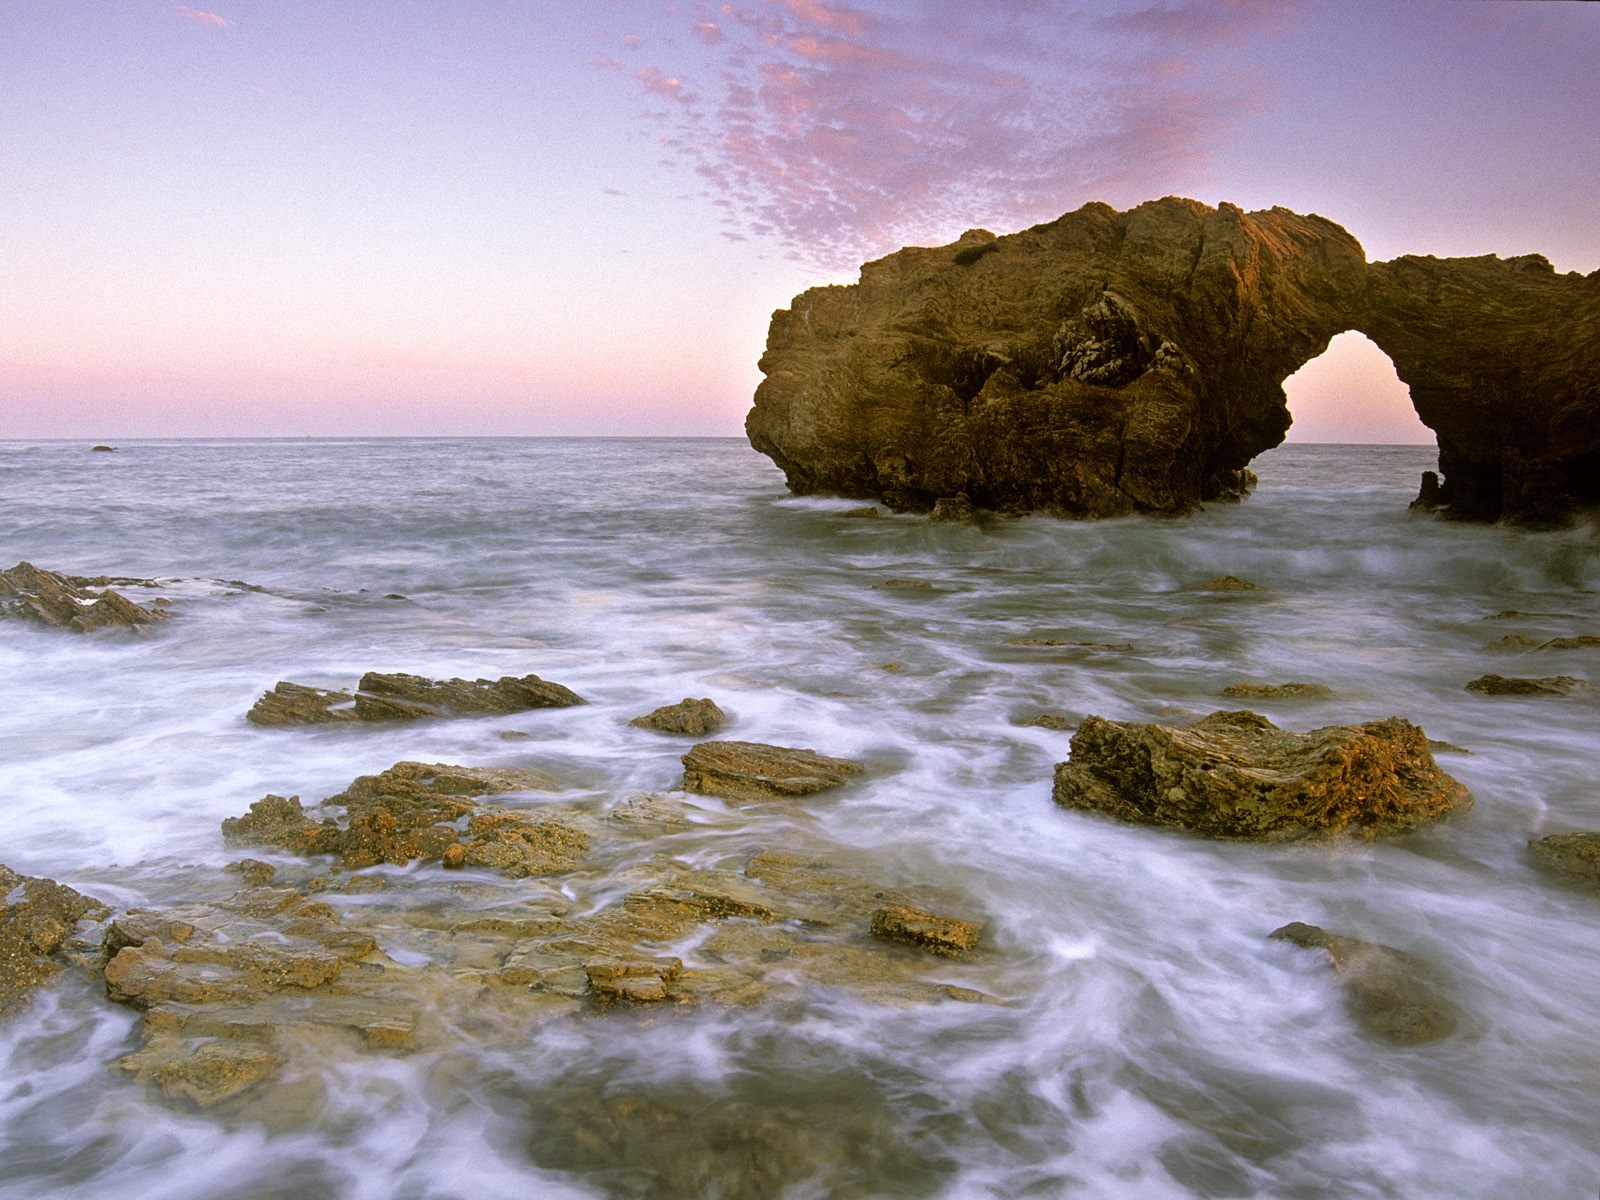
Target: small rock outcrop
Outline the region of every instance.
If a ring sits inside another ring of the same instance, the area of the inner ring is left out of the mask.
[[[81,922],[110,914],[104,905],[50,879],[21,875],[0,864],[0,1017],[21,1004],[32,990],[62,968],[62,953]]]
[[[658,708],[629,722],[631,726],[672,734],[702,736],[717,732],[726,724],[726,714],[709,698],[686,698],[678,703]]]
[[[697,744],[684,756],[684,790],[738,800],[804,796],[842,785],[865,768],[853,761],[825,756],[808,749],[797,749],[740,741],[716,741]]]
[[[1600,832],[1580,832],[1576,833],[1551,835],[1529,841],[1529,848],[1535,859],[1541,866],[1575,881],[1600,889]]]
[[[384,722],[434,718],[496,716],[540,708],[582,705],[584,700],[568,688],[533,675],[486,680],[453,679],[437,681],[410,674],[369,672],[362,677],[355,692],[327,690],[282,680],[256,701],[245,717],[253,723],[265,726],[291,726],[348,722]]]
[[[1064,807],[1100,812],[1128,822],[1181,828],[1212,837],[1272,841],[1343,834],[1367,838],[1399,834],[1472,803],[1469,791],[1435,765],[1422,729],[1396,716],[1358,725],[1324,727],[1304,734],[1285,732],[1257,713],[1224,711],[1186,727],[1116,722],[1093,716],[1084,719],[1072,739],[1070,761],[1056,766],[1053,798]]]
[[[1496,674],[1486,674],[1465,684],[1465,689],[1479,694],[1503,696],[1565,696],[1591,693],[1592,688],[1586,681],[1570,676],[1540,677],[1507,677]]]
[[[1455,1005],[1445,996],[1436,972],[1424,961],[1393,948],[1329,932],[1316,926],[1295,921],[1276,930],[1270,936],[1305,948],[1323,950],[1344,987],[1347,1010],[1360,1027],[1373,1036],[1399,1045],[1416,1045],[1438,1040],[1454,1033],[1462,1021]]]
[[[1098,202],[1007,237],[973,229],[951,246],[906,249],[863,266],[858,284],[810,289],[773,316],[746,435],[785,472],[791,490],[879,500],[898,510],[926,511],[962,495],[975,507],[1008,511],[1044,509],[1079,516],[1184,512],[1207,500],[1237,498],[1254,486],[1246,464],[1282,441],[1290,420],[1281,383],[1346,330],[1362,331],[1390,355],[1424,423],[1438,433],[1441,472],[1427,491],[1427,504],[1460,518],[1543,523],[1600,501],[1600,273],[1557,275],[1541,256],[1440,259],[1413,257],[1369,265],[1360,244],[1337,223],[1279,208],[1255,212],[1170,197],[1118,212]]]
[[[1333,690],[1325,685],[1303,682],[1289,682],[1280,684],[1242,683],[1225,686],[1218,694],[1223,698],[1246,699],[1323,699],[1333,696]]]
[[[20,619],[39,625],[80,633],[109,628],[139,628],[152,625],[170,615],[159,608],[146,608],[126,598],[103,581],[63,575],[39,568],[27,562],[20,562],[8,570],[0,570],[0,618]]]
[[[875,910],[872,915],[870,931],[875,936],[916,946],[943,956],[952,957],[963,955],[977,946],[982,932],[981,923],[904,905],[888,905]]]

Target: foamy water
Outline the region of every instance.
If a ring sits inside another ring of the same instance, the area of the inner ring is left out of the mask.
[[[1479,674],[1596,676],[1597,651],[1492,649],[1500,637],[1600,634],[1600,543],[1590,528],[1541,535],[1448,525],[1405,510],[1432,452],[1415,447],[1288,447],[1261,458],[1255,496],[1183,519],[1074,523],[1039,517],[949,526],[914,517],[842,518],[850,502],[789,497],[773,467],[740,441],[135,442],[101,455],[77,443],[0,443],[0,556],[74,574],[161,577],[177,615],[151,637],[73,637],[0,624],[0,861],[122,905],[175,903],[198,875],[236,858],[217,828],[268,791],[318,799],[400,759],[545,768],[563,783],[557,799],[602,811],[618,797],[673,787],[686,743],[628,727],[628,718],[686,696],[712,696],[734,719],[724,736],[818,749],[869,763],[865,780],[753,818],[705,801],[703,818],[660,844],[683,863],[719,864],[759,842],[824,854],[866,877],[939,889],[987,922],[988,951],[968,964],[930,960],[928,976],[998,996],[1004,1004],[884,1005],[829,988],[745,1008],[546,1021],[521,1040],[483,1036],[412,1054],[330,1057],[315,1106],[294,1120],[186,1111],[113,1068],[137,1043],[138,1016],[72,973],[0,1028],[0,1197],[571,1197],[697,1194],[692,1164],[734,1151],[706,1132],[742,1127],[770,1143],[770,1196],[1592,1197],[1600,1186],[1600,899],[1550,881],[1526,857],[1529,836],[1600,827],[1600,707],[1588,698],[1496,698],[1463,690]],[[1056,809],[1049,782],[1070,735],[1020,723],[1042,712],[1171,722],[1242,704],[1216,697],[1227,683],[1325,683],[1332,698],[1250,704],[1292,730],[1400,714],[1463,750],[1439,758],[1478,798],[1471,812],[1396,842],[1313,848],[1212,843]],[[535,672],[583,694],[585,707],[396,728],[261,730],[242,714],[277,679],[347,688],[367,669],[474,678]],[[1403,1050],[1361,1036],[1318,958],[1265,936],[1292,919],[1405,949],[1437,964],[1468,1019],[1461,1034]],[[621,1096],[661,1111],[616,1161],[597,1160],[581,1134],[597,1105]],[[1194,590],[1225,573],[1261,584],[1260,593]],[[595,904],[625,886],[594,877],[577,902]]]

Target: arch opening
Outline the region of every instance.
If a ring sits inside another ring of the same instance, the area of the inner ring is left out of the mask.
[[[1388,355],[1364,335],[1351,329],[1332,338],[1326,350],[1283,381],[1292,423],[1285,440],[1289,443],[1436,445],[1436,435],[1419,419],[1406,384],[1400,380]]]

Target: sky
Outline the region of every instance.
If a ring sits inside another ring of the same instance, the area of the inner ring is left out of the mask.
[[[1101,199],[1121,209],[1165,194],[1322,214],[1350,229],[1370,257],[1544,253],[1561,272],[1600,270],[1600,4],[1448,0],[737,0],[733,3],[517,0],[0,0],[0,438],[432,435],[739,435],[771,314],[809,286],[854,281],[860,263],[908,244],[943,245],[973,226],[1005,233]],[[1429,441],[1383,353],[1352,332],[1289,381],[1293,441]]]

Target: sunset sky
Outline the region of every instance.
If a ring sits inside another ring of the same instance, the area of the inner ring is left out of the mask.
[[[809,285],[852,281],[859,263],[905,244],[944,244],[975,225],[1003,233],[1100,199],[1121,208],[1167,194],[1324,214],[1348,227],[1375,261],[1401,254],[1545,253],[1562,272],[1600,270],[1600,4],[1243,0],[1100,3],[1036,0],[739,0],[735,3],[495,0],[210,0],[192,7],[148,0],[0,0],[0,437],[739,434],[771,312]],[[1290,387],[1296,437],[1323,440],[1425,440],[1383,355],[1357,335],[1344,335]]]

